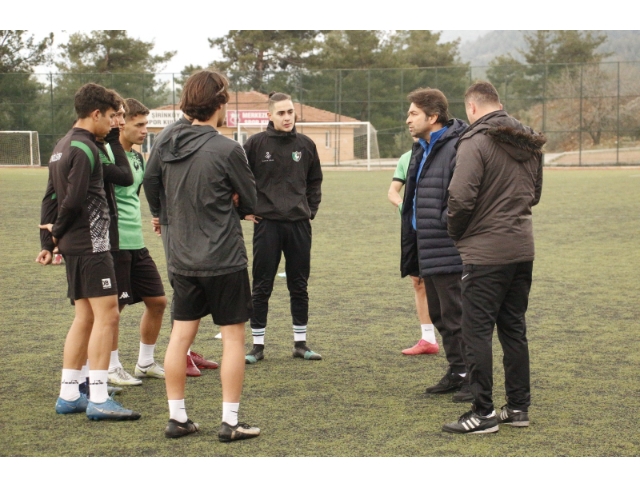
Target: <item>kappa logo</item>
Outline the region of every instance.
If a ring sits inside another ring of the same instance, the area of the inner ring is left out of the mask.
[[[119,299],[126,299],[130,298],[130,297],[126,291],[124,292],[120,295]]]
[[[102,285],[103,289],[111,289],[111,287],[112,287],[110,278],[104,278],[106,279],[102,279]]]
[[[292,158],[295,162],[299,162],[301,159],[302,154],[300,151],[296,151],[292,153]]]

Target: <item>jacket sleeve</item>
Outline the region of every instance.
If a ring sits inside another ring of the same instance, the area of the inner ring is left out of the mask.
[[[449,186],[449,193],[447,219],[447,227],[449,235],[455,241],[459,241],[467,229],[475,208],[477,198],[484,171],[484,167],[481,153],[476,136],[460,143],[457,150],[455,170]]]
[[[119,128],[114,128],[107,136],[105,140],[110,146],[115,159],[114,164],[103,164],[103,178],[105,182],[111,183],[120,186],[131,186],[134,182],[132,170],[125,151],[119,140]]]
[[[307,182],[306,196],[311,215],[309,219],[313,220],[317,214],[321,199],[321,187],[323,176],[320,162],[316,146],[314,144],[312,152],[312,161],[307,176]]]
[[[542,187],[543,181],[543,158],[544,157],[540,156],[539,161],[538,172],[536,176],[535,187],[534,199],[532,203],[532,207],[538,204],[540,200],[541,196]]]
[[[257,194],[254,176],[249,166],[245,152],[241,146],[237,145],[230,154],[227,175],[234,191],[239,194],[239,205],[237,209],[241,219],[245,216],[254,213],[257,200]]]
[[[49,172],[49,177],[45,194],[42,201],[41,208],[41,215],[40,224],[45,224],[54,223],[57,218],[58,205],[57,196],[54,190],[51,175]],[[47,250],[52,252],[56,245],[53,243],[51,231],[40,229],[41,250]]]
[[[87,197],[92,171],[91,163],[83,150],[76,147],[71,147],[69,159],[71,167],[68,177],[67,190],[64,200],[58,202],[58,207],[57,218],[52,229],[52,235],[59,240],[66,232],[83,210],[83,204]],[[94,157],[98,161],[98,157]]]
[[[159,217],[161,209],[161,195],[164,191],[162,180],[162,170],[160,157],[158,155],[157,150],[152,149],[148,162],[145,169],[143,184],[145,195],[150,208],[150,212],[153,217]]]

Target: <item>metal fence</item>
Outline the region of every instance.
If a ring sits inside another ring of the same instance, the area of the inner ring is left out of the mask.
[[[255,90],[265,93],[275,90],[289,92],[295,101],[332,112],[337,122],[340,115],[371,122],[377,133],[381,164],[390,164],[411,146],[411,140],[406,128],[407,94],[416,88],[428,86],[442,90],[449,100],[451,115],[466,120],[462,95],[470,83],[479,79],[488,79],[496,86],[507,111],[535,129],[544,132],[548,139],[545,158],[546,165],[583,166],[640,164],[640,62],[615,62],[615,63],[514,66],[447,67],[404,69],[341,69],[312,72],[305,71],[264,73],[258,77],[255,73],[228,73],[232,91],[230,104],[234,104],[234,92]],[[182,76],[178,74],[72,74],[49,73],[45,74],[0,74],[0,130],[32,130],[40,133],[41,160],[45,163],[55,142],[68,131],[74,119],[73,96],[78,87],[87,82],[96,82],[115,89],[123,96],[136,98],[150,108],[179,103]]]

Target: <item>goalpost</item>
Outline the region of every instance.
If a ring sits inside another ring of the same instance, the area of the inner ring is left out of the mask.
[[[0,166],[41,166],[40,156],[38,132],[34,131],[0,131]]]
[[[320,160],[323,165],[327,165],[359,167],[366,166],[369,171],[373,162],[380,160],[376,129],[368,122],[300,122],[295,125],[296,131],[309,137],[315,142]],[[233,137],[243,145],[247,138],[256,133],[266,130],[266,124],[245,124],[239,123]]]

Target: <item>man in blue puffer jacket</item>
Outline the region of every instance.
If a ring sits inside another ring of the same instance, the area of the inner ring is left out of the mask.
[[[411,163],[408,174],[402,212],[402,248],[401,271],[403,277],[417,270],[425,283],[429,312],[434,325],[441,335],[449,367],[443,378],[435,385],[426,389],[427,394],[454,393],[453,402],[466,402],[473,399],[469,389],[461,327],[461,299],[460,282],[462,270],[461,257],[447,231],[447,212],[448,188],[456,163],[456,144],[460,135],[468,126],[464,121],[450,118],[447,99],[439,89],[421,88],[409,94],[407,99],[411,102],[406,123],[412,136],[420,139],[413,146]]]

